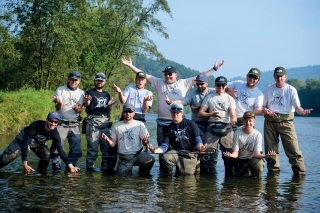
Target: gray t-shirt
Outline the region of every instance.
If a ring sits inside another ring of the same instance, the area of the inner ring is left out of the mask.
[[[132,85],[128,85],[123,91],[123,95],[127,97],[126,105],[127,104],[132,104],[135,108],[135,112],[138,113],[143,113],[142,111],[143,101],[146,96],[152,96],[153,94],[152,92],[146,89],[140,89],[136,86]],[[148,101],[148,106],[151,107],[153,101],[151,100],[152,101]]]
[[[188,93],[183,100],[186,104],[187,105],[194,106],[198,106],[200,107],[206,95],[210,94],[216,91],[214,88],[207,88],[205,91],[201,92],[197,91],[199,90],[194,90]],[[191,108],[192,113],[191,118],[191,120],[196,121],[208,121],[208,118],[202,118],[198,117],[198,109],[193,109]]]
[[[262,136],[260,132],[254,129],[254,131],[250,134],[248,134],[244,133],[242,128],[241,128],[236,131],[235,132],[233,138],[233,151],[238,151],[238,158],[241,159],[248,159],[253,157],[255,152],[259,151],[258,152],[262,151]]]
[[[201,106],[206,108],[209,109],[209,112],[219,112],[219,114],[221,118],[215,117],[210,117],[208,121],[211,122],[218,122],[229,123],[230,119],[230,109],[233,108],[235,109],[235,101],[229,94],[225,93],[221,95],[220,95],[216,93],[212,93],[208,95],[207,95],[203,101]]]
[[[118,149],[118,153],[123,154],[136,154],[142,147],[143,146],[140,138],[144,135],[148,133],[147,129],[143,122],[135,120],[132,120],[132,122],[128,124],[124,123],[124,121],[120,121],[118,122],[112,127],[111,132],[111,138],[115,139],[117,143]]]

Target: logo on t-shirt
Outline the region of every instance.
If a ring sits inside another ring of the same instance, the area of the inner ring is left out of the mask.
[[[95,96],[96,101],[97,105],[96,104],[95,108],[107,108],[108,104],[107,101],[108,103],[108,99],[106,98],[101,97],[97,97]]]
[[[175,141],[179,141],[178,142],[183,140],[187,140],[189,139],[186,135],[186,129],[189,127],[185,127],[185,128],[181,130],[181,129],[176,130],[178,131],[172,130],[176,138]]]
[[[273,100],[272,100],[271,104],[274,105],[284,106],[283,101],[283,96],[278,94],[277,94],[273,96]]]
[[[240,102],[248,106],[247,100],[249,97],[247,94],[243,93],[241,93],[239,97]]]

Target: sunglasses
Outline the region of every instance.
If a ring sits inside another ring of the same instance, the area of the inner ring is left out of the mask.
[[[133,111],[131,110],[127,110],[123,111],[123,113],[133,113]]]
[[[172,76],[173,73],[164,73],[165,76]]]
[[[196,83],[197,86],[201,86],[205,84],[206,83]]]
[[[183,111],[183,109],[179,107],[171,107],[171,109],[169,110],[174,111],[179,111],[179,112]]]
[[[260,78],[254,75],[250,75],[252,74],[248,75],[248,77],[256,80]]]
[[[225,87],[227,85],[225,84],[215,84],[216,87]]]
[[[51,123],[58,124],[59,122],[60,121],[50,120],[48,121]]]

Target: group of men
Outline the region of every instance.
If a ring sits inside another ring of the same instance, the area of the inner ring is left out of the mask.
[[[219,145],[224,163],[226,176],[241,176],[249,174],[255,177],[260,176],[264,167],[263,158],[267,158],[267,167],[269,171],[276,172],[280,170],[278,145],[280,136],[294,174],[305,174],[305,168],[302,154],[299,148],[293,123],[294,111],[301,115],[309,115],[312,109],[303,109],[300,104],[296,89],[285,83],[286,77],[286,70],[282,67],[277,67],[274,71],[274,78],[276,83],[267,87],[264,95],[256,86],[260,78],[260,69],[252,68],[246,76],[248,82],[236,81],[228,84],[226,77],[220,76],[215,79],[215,88],[208,88],[208,77],[223,65],[224,61],[220,62],[216,61],[213,68],[197,76],[186,79],[177,80],[178,74],[176,68],[172,66],[168,66],[163,70],[164,78],[159,78],[146,74],[132,64],[131,59],[122,58],[122,63],[136,73],[136,85],[129,85],[122,91],[117,85],[113,84],[113,89],[118,95],[120,102],[124,104],[120,121],[112,125],[110,118],[110,112],[115,102],[103,88],[106,82],[106,77],[104,73],[97,73],[94,80],[94,87],[86,92],[78,88],[81,77],[79,71],[72,71],[69,75],[67,84],[57,89],[53,100],[57,112],[49,112],[46,121],[36,121],[21,131],[0,157],[0,169],[21,155],[25,172],[34,170],[27,165],[27,156],[28,144],[40,159],[37,171],[46,171],[51,157],[52,161],[52,170],[61,171],[61,158],[66,164],[66,172],[76,173],[80,170],[76,166],[78,159],[82,156],[81,145],[80,115],[84,108],[87,115],[83,123],[82,133],[86,134],[87,144],[86,171],[96,171],[95,162],[98,156],[99,147],[102,154],[101,170],[112,173],[116,170],[119,175],[131,174],[133,166],[139,166],[139,174],[148,175],[155,161],[154,157],[147,152],[148,148],[153,154],[159,154],[160,171],[165,175],[171,175],[175,166],[177,174],[193,174],[198,171],[205,173],[215,173],[217,161]],[[145,124],[145,113],[152,107],[153,93],[145,88],[147,80],[158,94],[157,147],[149,143],[149,134]],[[264,129],[265,155],[262,154],[262,138],[261,133],[254,129],[256,115],[265,115]],[[184,118],[184,105],[190,105],[192,112],[191,120]],[[67,156],[63,149],[63,144],[67,137],[69,144],[69,152]],[[53,139],[52,145],[49,152],[45,141]],[[195,83],[196,89],[186,94]]]

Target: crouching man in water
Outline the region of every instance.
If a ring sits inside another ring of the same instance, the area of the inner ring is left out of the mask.
[[[162,161],[164,175],[172,175],[173,166],[177,167],[176,174],[182,175],[186,174],[191,175],[195,173],[198,162],[198,157],[196,153],[191,153],[197,148],[201,152],[205,151],[207,147],[203,145],[200,135],[200,131],[198,127],[195,122],[190,120],[183,117],[183,105],[175,102],[171,106],[170,110],[172,119],[172,121],[168,127],[168,131],[165,132],[163,141],[160,147],[156,148],[149,144],[148,146],[152,153],[166,153],[160,156],[160,161]]]
[[[143,146],[147,146],[149,134],[146,127],[143,122],[139,121],[133,119],[135,113],[134,110],[134,106],[130,104],[126,104],[123,108],[122,117],[123,115],[124,120],[118,122],[112,127],[111,132],[111,138],[110,138],[102,132],[102,138],[108,143],[110,147],[114,147],[117,145],[119,156],[117,171],[118,175],[126,175],[132,173],[133,166],[139,166],[139,175],[149,175],[155,161],[154,157],[147,153],[141,151],[143,150]]]
[[[57,146],[58,152],[61,158],[66,164],[70,170],[71,174],[76,174],[80,170],[78,167],[74,167],[72,163],[68,161],[68,157],[64,151],[61,143],[61,139],[56,127],[59,122],[60,118],[59,114],[56,112],[50,112],[47,117],[46,121],[39,120],[32,123],[28,126],[21,130],[20,132],[0,156],[0,168],[2,168],[10,163],[14,160],[21,155],[24,171],[27,173],[33,172],[35,170],[29,166],[27,162],[28,148],[30,144],[30,148],[40,159],[37,170],[40,172],[46,172],[48,165],[50,161],[50,152],[45,142],[52,139],[52,144],[55,144]]]
[[[244,126],[235,132],[233,138],[233,153],[228,152],[224,152],[223,155],[228,158],[237,158],[236,175],[239,176],[251,175],[253,177],[261,177],[264,166],[263,158],[268,158],[272,156],[276,155],[275,151],[268,151],[267,155],[262,155],[262,137],[261,133],[253,128],[256,122],[255,115],[252,111],[248,111],[244,113],[242,118]]]

